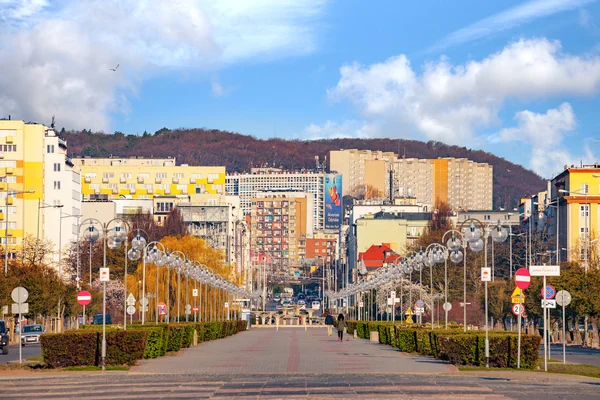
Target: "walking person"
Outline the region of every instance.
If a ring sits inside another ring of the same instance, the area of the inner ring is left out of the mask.
[[[334,323],[334,319],[332,315],[327,310],[325,311],[326,315],[325,320],[325,324],[327,327],[328,336],[332,336],[333,327]]]
[[[345,321],[344,316],[341,312],[338,316],[336,326],[338,334],[338,340],[339,342],[343,342],[343,336],[346,325]]]

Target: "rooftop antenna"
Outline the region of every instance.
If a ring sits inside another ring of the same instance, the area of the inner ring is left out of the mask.
[[[53,114],[51,121],[51,128],[54,129],[55,127],[55,117]]]

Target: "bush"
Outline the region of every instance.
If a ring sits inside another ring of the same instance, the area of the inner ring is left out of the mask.
[[[347,324],[347,333],[353,335],[356,329],[356,322],[354,321],[347,321],[346,326]]]
[[[183,331],[182,334],[182,344],[181,344],[183,348],[188,348],[193,344],[193,340],[195,329],[195,325],[193,324],[186,324],[182,326]]]
[[[179,325],[168,325],[167,332],[167,341],[166,352],[176,352],[180,350],[182,346],[183,336],[183,327]]]
[[[358,337],[369,339],[369,331],[378,331],[380,343],[391,345],[404,352],[412,353],[416,352],[422,355],[432,356],[455,364],[466,365],[485,365],[485,333],[480,331],[464,333],[462,328],[457,326],[447,330],[443,329],[431,330],[424,327],[413,327],[402,324],[392,324],[385,322],[371,322],[349,321],[348,325],[356,329]],[[492,331],[489,335],[490,357],[490,367],[515,368],[517,364],[517,347],[518,337],[516,333]],[[537,364],[541,337],[537,335],[522,335],[521,358],[521,368],[534,368]]]
[[[97,343],[98,341],[98,332],[94,331],[69,331],[71,332],[56,334],[44,334],[40,336],[43,361],[51,367],[83,366],[90,365],[97,365],[98,351]]]
[[[136,361],[144,357],[149,330],[117,330],[106,333],[106,365],[134,365]],[[102,340],[102,335],[98,335],[99,348],[101,352]]]

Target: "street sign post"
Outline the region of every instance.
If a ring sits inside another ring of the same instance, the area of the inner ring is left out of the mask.
[[[482,267],[481,270],[481,281],[484,282],[491,282],[491,268],[489,267]]]
[[[572,298],[569,292],[565,290],[560,290],[556,295],[556,303],[562,307],[562,319],[563,317],[562,325],[563,335],[562,333],[563,347],[563,364],[566,364],[566,350],[565,327],[566,320],[565,315],[565,307],[570,304]]]
[[[91,293],[87,291],[80,291],[77,295],[77,300],[80,305],[82,305],[82,313],[84,324],[85,322],[86,310],[86,306],[90,304],[92,300]]]
[[[544,326],[543,330],[544,350],[544,368],[547,372],[548,348],[548,329],[547,327],[550,314],[550,303],[546,303],[545,301],[553,298],[556,293],[555,289],[552,286],[548,287],[546,280],[548,276],[553,276],[555,277],[560,276],[560,265],[530,265],[529,270],[531,276],[543,276],[543,283],[542,300],[543,298],[542,306],[546,305],[543,310],[544,314]]]
[[[519,316],[523,315],[525,311],[525,307],[524,305],[519,303],[515,303],[512,307],[512,313],[517,316]]]
[[[100,282],[108,282],[110,279],[109,268],[100,267]]]
[[[130,293],[128,297],[127,296],[126,304],[129,306],[135,306],[136,302],[136,300],[134,296]]]
[[[442,307],[443,307],[444,311],[450,311],[452,308],[452,304],[448,302],[445,302]]]
[[[135,306],[131,305],[129,305],[126,310],[128,315],[133,315],[135,312],[136,311]]]
[[[12,305],[13,314],[18,314],[19,328],[19,363],[22,364],[22,346],[20,345],[22,332],[21,319],[22,314],[26,314],[29,312],[28,307],[28,303],[26,303],[28,296],[28,291],[23,287],[19,286],[14,288],[11,293],[11,298],[16,303]]]
[[[511,303],[515,304],[518,303],[523,303],[525,300],[525,296],[522,292],[522,290],[518,287],[516,287],[512,293],[511,296]]]
[[[542,299],[541,303],[541,307],[545,309],[546,308],[550,309],[551,308],[556,308],[556,300],[550,299]]]
[[[194,297],[198,297],[198,289],[192,289],[192,296]]]
[[[522,291],[529,287],[531,282],[531,278],[530,271],[525,268],[521,268],[516,271],[515,276],[515,283],[519,291],[519,300],[517,304],[523,304],[523,293]],[[520,368],[521,342],[521,333],[522,317],[523,313],[518,313],[518,349],[517,368]]]

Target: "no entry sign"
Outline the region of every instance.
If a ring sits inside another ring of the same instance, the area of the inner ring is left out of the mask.
[[[80,305],[85,306],[90,304],[92,299],[91,293],[87,291],[80,291],[77,296],[77,300]]]
[[[531,277],[529,271],[525,268],[520,268],[520,269],[516,271],[515,278],[515,282],[517,287],[521,289],[525,289],[529,286],[531,281]]]

